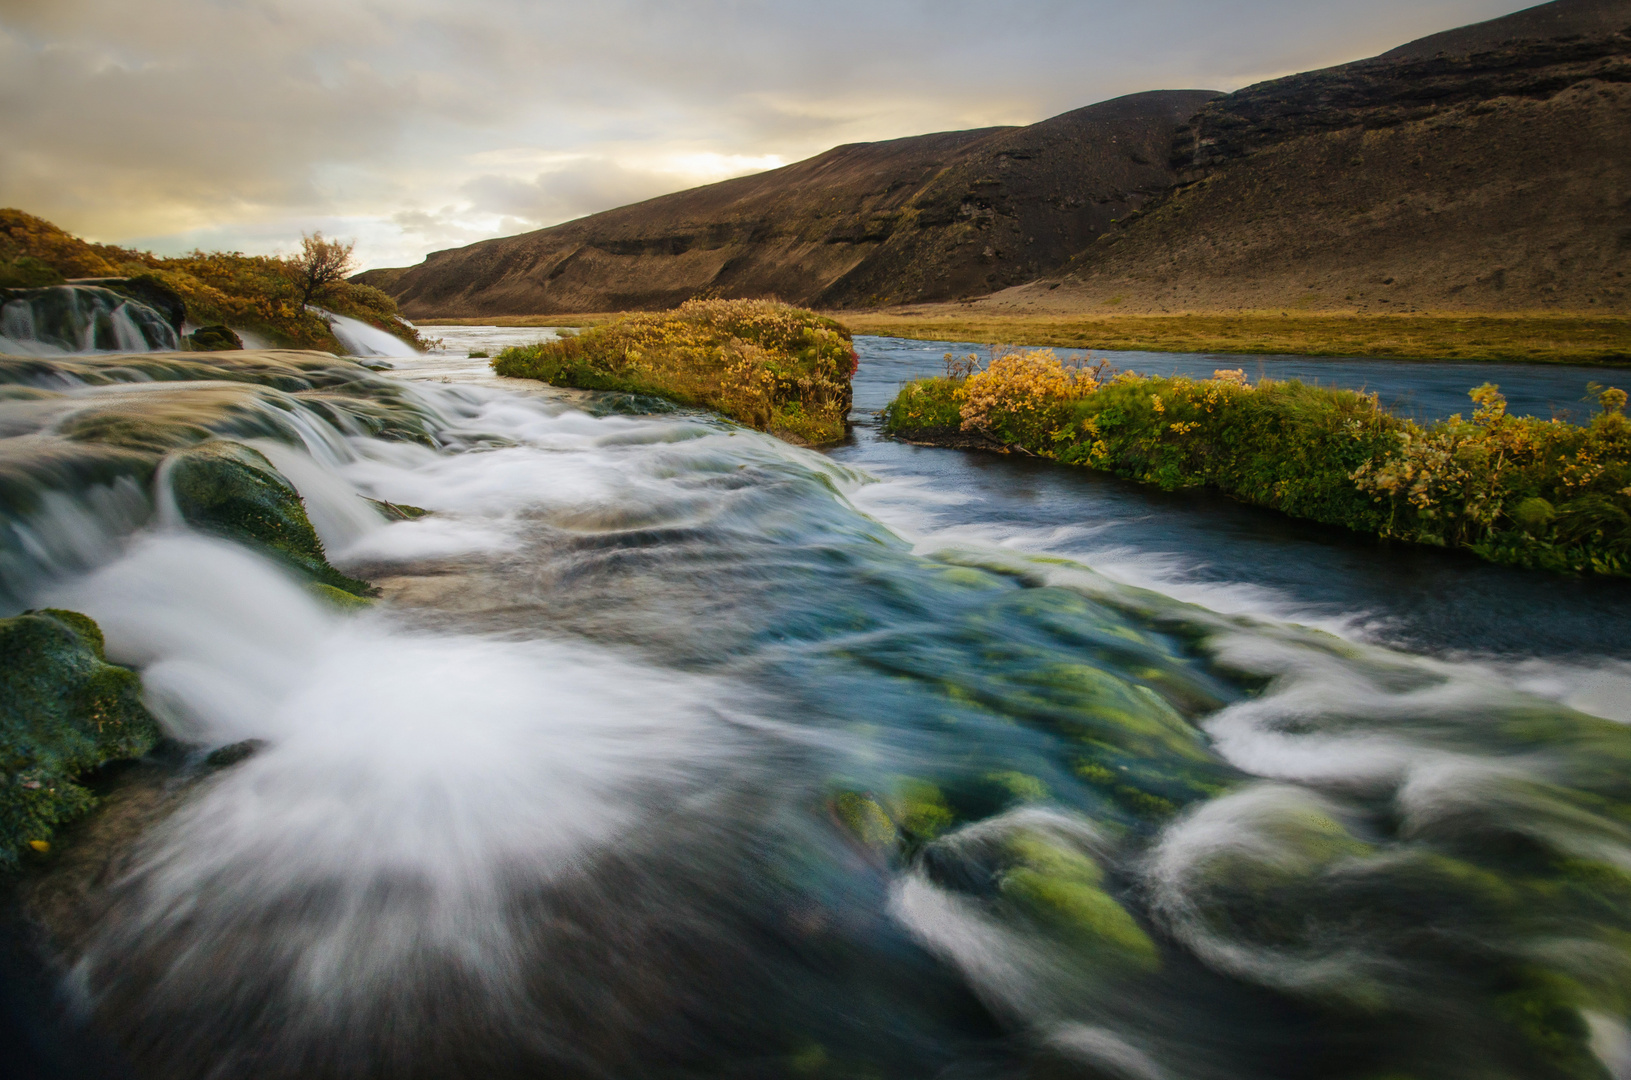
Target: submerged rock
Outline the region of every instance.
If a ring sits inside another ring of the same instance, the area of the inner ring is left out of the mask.
[[[106,662],[101,632],[93,620],[79,613],[47,609],[0,620],[0,794],[0,865],[14,865],[24,849],[47,850],[55,827],[80,816],[96,803],[92,793],[75,781],[82,774],[113,760],[140,757],[152,748],[161,733],[140,699],[140,680],[133,671]]]
[[[376,590],[367,583],[344,575],[329,564],[322,544],[307,515],[298,491],[259,452],[235,443],[220,440],[170,455],[165,464],[171,495],[182,518],[193,527],[266,551],[325,585],[357,597],[373,596]]]

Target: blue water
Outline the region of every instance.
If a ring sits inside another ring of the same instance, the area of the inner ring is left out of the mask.
[[[1511,663],[1536,658],[1631,657],[1631,582],[1585,579],[1493,566],[1465,553],[1386,543],[1334,527],[1311,524],[1205,492],[1167,493],[1080,468],[987,453],[911,446],[877,436],[874,414],[910,379],[942,373],[944,353],[988,355],[986,346],[859,336],[853,438],[831,456],[890,481],[857,497],[865,506],[898,528],[931,541],[965,540],[1075,558],[1123,580],[1227,611],[1271,613],[1423,653],[1498,656]],[[1105,359],[1126,370],[1207,376],[1218,367],[1244,368],[1250,377],[1295,378],[1382,393],[1382,400],[1426,419],[1470,410],[1465,391],[1486,381],[1499,383],[1513,412],[1548,416],[1571,407],[1580,419],[1588,382],[1631,386],[1631,370],[1569,366],[1228,356],[1056,350],[1059,355]]]
[[[1512,414],[1584,421],[1595,409],[1595,397],[1587,389],[1590,383],[1631,387],[1631,369],[1601,366],[1398,360],[1055,349],[1060,358],[1107,360],[1114,368],[1147,374],[1209,377],[1218,369],[1243,369],[1249,379],[1299,380],[1311,384],[1379,393],[1382,405],[1397,414],[1425,422],[1472,410],[1467,391],[1487,381],[1499,385]],[[972,352],[988,360],[991,347],[963,342],[937,342],[878,337],[858,337],[855,342],[864,362],[855,382],[856,409],[878,410],[892,398],[903,381],[944,373],[943,356],[949,352],[960,357]]]

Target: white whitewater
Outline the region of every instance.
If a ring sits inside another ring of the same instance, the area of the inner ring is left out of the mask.
[[[24,292],[0,306],[0,355],[56,356],[83,353],[168,351],[180,346],[177,333],[157,310],[105,288],[90,286],[61,286]]]
[[[419,355],[414,348],[395,336],[357,319],[315,307],[311,309],[327,321],[333,334],[349,355],[359,357],[411,357]]]

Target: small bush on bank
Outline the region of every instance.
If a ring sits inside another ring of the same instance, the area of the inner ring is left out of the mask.
[[[1487,384],[1470,392],[1475,411],[1424,427],[1385,412],[1374,395],[1265,380],[1252,386],[1240,371],[1218,371],[1212,379],[1164,378],[1066,367],[1046,351],[996,359],[988,369],[908,384],[883,413],[885,433],[926,442],[993,445],[1093,468],[1169,490],[1202,485],[1295,516],[1416,543],[1465,548],[1493,561],[1552,570],[1631,575],[1631,423],[1624,415],[1625,393],[1614,388],[1600,391],[1601,412],[1587,425],[1509,416],[1497,387]]]
[[[559,386],[651,394],[685,405],[713,409],[745,425],[809,445],[828,444],[843,438],[857,360],[849,332],[839,323],[811,312],[769,300],[692,300],[669,312],[634,314],[555,341],[505,349],[491,364],[498,375],[536,379]]]

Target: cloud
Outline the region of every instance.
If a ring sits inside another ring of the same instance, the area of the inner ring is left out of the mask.
[[[482,174],[465,181],[459,189],[473,211],[496,214],[537,225],[557,223],[706,183],[777,167],[786,163],[776,155],[751,156],[702,152],[670,154],[660,165],[643,167],[608,157],[584,156],[562,163],[527,180],[510,175]]]
[[[0,204],[20,206],[97,239],[179,249],[200,242],[252,250],[286,249],[312,227],[359,237],[359,253],[372,264],[413,261],[431,249],[553,222],[808,156],[839,143],[1036,119],[1119,94],[1163,87],[1233,88],[1264,77],[1367,55],[1423,34],[1519,8],[1506,0],[1179,0],[1015,0],[995,7],[986,0],[692,0],[684,5],[646,0],[212,0],[5,0],[0,19]]]

